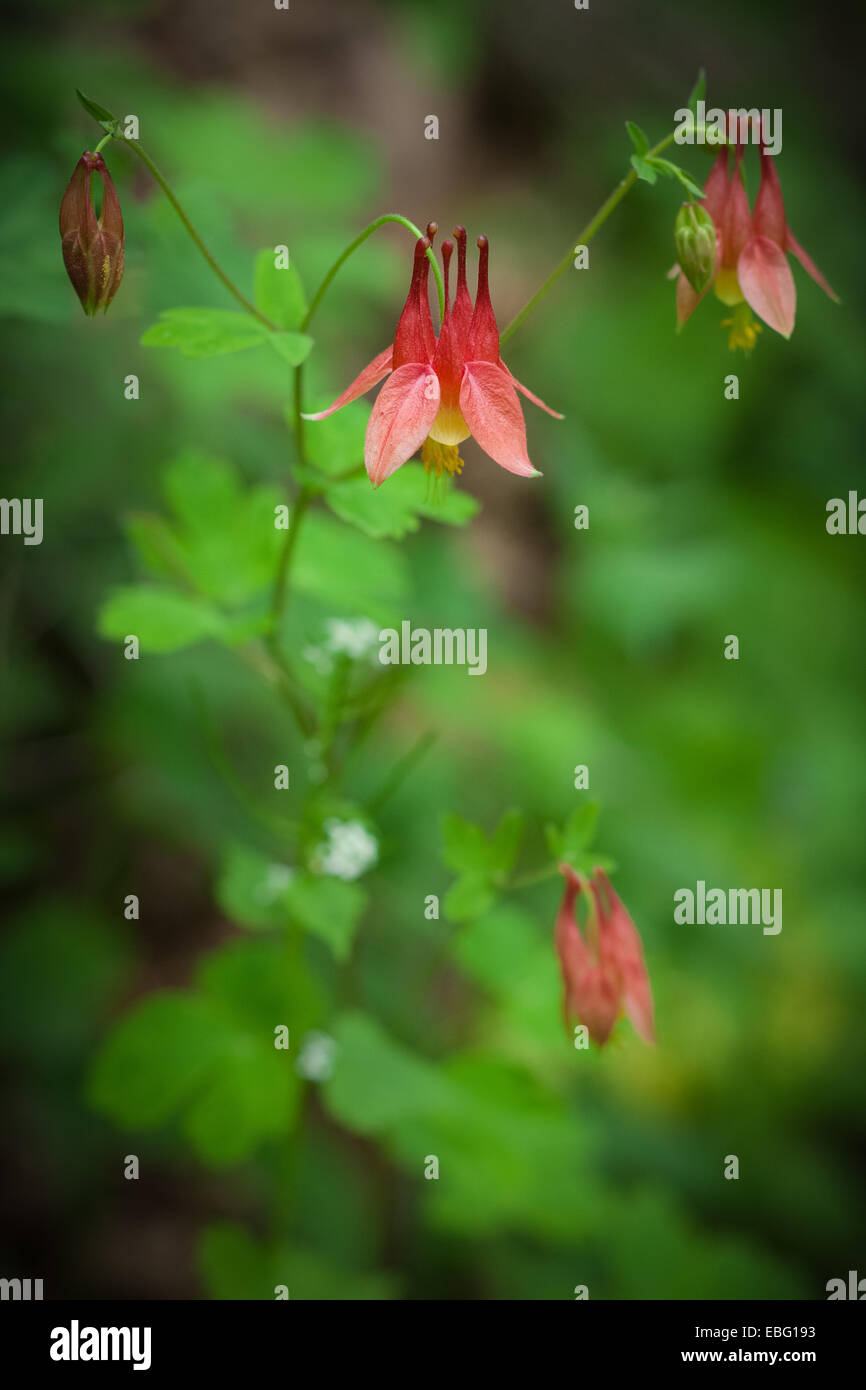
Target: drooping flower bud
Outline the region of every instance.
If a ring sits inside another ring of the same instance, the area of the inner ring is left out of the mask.
[[[81,157],[64,194],[60,210],[60,229],[63,259],[69,278],[86,314],[91,317],[100,309],[107,310],[121,282],[124,265],[124,233],[122,215],[116,191],[101,154],[87,151]],[[102,206],[98,217],[91,197],[91,182],[94,172],[102,179]]]
[[[715,225],[709,212],[699,203],[688,202],[681,205],[675,223],[675,240],[679,266],[694,291],[700,295],[711,282],[715,273],[717,249]]]

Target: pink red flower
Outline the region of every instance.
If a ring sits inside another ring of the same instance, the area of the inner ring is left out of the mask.
[[[782,194],[774,159],[761,147],[761,184],[751,213],[741,173],[742,145],[737,145],[733,153],[733,170],[729,176],[730,153],[727,147],[721,150],[707,181],[703,206],[715,223],[717,243],[716,272],[712,283],[717,297],[732,309],[732,317],[722,322],[729,329],[730,347],[751,350],[761,329],[752,313],[787,339],[793,330],[796,310],[796,287],[786,253],[793,253],[816,282],[834,301],[838,297],[788,228]],[[681,328],[703,296],[695,291],[680,271],[677,286],[677,318]]]
[[[60,210],[60,226],[63,259],[69,278],[86,314],[92,316],[99,309],[107,310],[121,282],[124,265],[124,231],[121,210],[116,191],[101,154],[87,151],[82,155],[64,194]],[[94,173],[99,175],[103,184],[101,212],[97,219],[91,195],[91,181]]]
[[[449,301],[449,266],[454,247],[449,240],[441,246],[445,275],[445,310],[438,339],[435,334],[428,299],[429,248],[437,227],[431,222],[427,235],[416,243],[412,278],[406,302],[396,329],[393,345],[377,355],[328,409],[304,418],[319,421],[367,392],[384,377],[388,377],[374,405],[365,436],[365,464],[372,483],[377,487],[419,449],[427,472],[455,474],[463,468],[457,446],[471,435],[493,460],[509,471],[524,476],[539,476],[528,457],[526,431],[517,391],[557,418],[562,418],[513,377],[499,355],[499,335],[488,287],[488,241],[479,236],[479,264],[475,305],[471,301],[466,278],[466,231],[460,226],[455,231],[458,248],[458,276],[454,304]]]
[[[655,1041],[652,997],[639,934],[631,918],[603,871],[597,867],[591,880],[584,879],[566,863],[559,867],[566,880],[565,892],[555,925],[555,942],[564,984],[563,1011],[566,1030],[570,1032],[574,1019],[585,1025],[591,1038],[601,1046],[607,1041],[620,1014],[625,1013],[642,1039],[650,1044]],[[583,889],[588,893],[589,908],[584,937],[578,924],[576,912],[577,897]]]

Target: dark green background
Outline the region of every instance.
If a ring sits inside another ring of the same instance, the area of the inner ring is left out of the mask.
[[[108,319],[86,321],[63,274],[56,222],[59,199],[80,153],[98,138],[73,89],[140,119],[142,136],[228,271],[250,293],[254,252],[285,241],[308,289],[367,220],[388,209],[489,235],[494,302],[503,325],[543,278],[627,166],[626,117],[661,139],[705,63],[711,104],[783,107],[784,145],[778,164],[792,227],[844,300],[838,308],[795,266],[800,304],[789,344],[766,329],[751,360],[729,356],[718,303],[708,299],[678,338],[670,283],[675,188],[638,186],[592,246],[590,272],[569,274],[507,348],[509,367],[567,417],[560,424],[526,406],[531,455],[544,479],[509,477],[470,444],[462,485],[484,504],[479,519],[460,532],[429,526],[405,542],[405,616],[424,626],[487,626],[490,668],[483,681],[446,668],[418,672],[352,772],[352,795],[366,796],[419,731],[438,728],[438,744],[382,813],[383,854],[354,953],[349,1003],[425,1061],[423,1077],[460,1075],[476,1102],[431,1133],[410,1114],[379,1133],[364,1109],[378,1063],[359,1035],[349,1099],[309,1102],[293,1145],[284,1230],[292,1297],[569,1298],[578,1283],[600,1298],[823,1298],[826,1281],[863,1265],[864,890],[863,539],[825,534],[825,502],[862,484],[863,193],[854,172],[864,139],[857,36],[841,17],[790,4],[601,4],[580,15],[568,3],[306,4],[173,4],[17,5],[6,37],[0,242],[2,284],[4,495],[45,498],[45,541],[38,549],[4,537],[0,647],[7,798],[0,828],[0,866],[9,891],[8,929],[1,941],[5,1070],[2,1273],[46,1278],[46,1296],[174,1298],[227,1291],[197,1251],[202,1228],[231,1220],[268,1240],[274,1159],[206,1173],[174,1130],[125,1137],[85,1103],[85,1071],[111,1020],[151,989],[188,982],[200,957],[238,934],[213,901],[222,850],[248,823],[208,757],[191,688],[203,688],[246,782],[268,789],[271,766],[303,757],[288,716],[226,652],[203,646],[129,667],[95,629],[105,591],[138,573],[121,525],[129,511],[160,508],[160,469],[186,446],[230,458],[245,480],[282,483],[290,454],[287,370],[260,351],[198,362],[138,346],[159,311],[181,304],[232,305],[129,152],[105,152],[123,202],[127,272]],[[584,1060],[563,1037],[550,935],[560,886],[552,879],[469,927],[424,920],[423,899],[451,882],[439,859],[440,813],[453,810],[490,828],[511,804],[529,816],[528,865],[544,860],[542,826],[575,808],[573,765],[586,762],[602,813],[600,841],[644,940],[657,1004],[658,1047],[646,1050],[624,1028],[607,1051]],[[329,399],[388,341],[407,283],[410,241],[396,228],[371,241],[343,271],[320,311],[308,378]],[[701,878],[715,885],[784,889],[784,930],[675,926],[671,895]],[[455,1151],[438,1184],[422,1180],[424,1154]],[[686,149],[681,162],[702,182],[710,158]],[[143,1179],[122,1181],[124,1153],[142,1155]],[[123,922],[122,899],[140,893],[141,922]],[[141,401],[123,400],[123,376],[140,375]],[[727,633],[739,635],[740,662],[722,660]],[[740,401],[722,398],[728,371],[740,375]],[[576,504],[590,506],[590,531],[572,529]],[[740,1181],[723,1180],[726,1154],[740,1156]],[[427,114],[440,116],[439,142],[422,138]]]

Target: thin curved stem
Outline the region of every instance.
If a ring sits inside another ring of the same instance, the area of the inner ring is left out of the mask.
[[[544,298],[556,282],[572,265],[576,246],[587,245],[639,178],[637,172],[633,167],[624,177],[598,210],[588,224],[573,238],[565,255],[536,292],[511,321],[500,335],[500,344],[507,341]],[[674,141],[674,131],[646,153],[645,159],[650,159],[657,156]]]
[[[402,756],[391,770],[380,789],[367,803],[366,810],[369,815],[377,814],[407,778],[409,774],[422,759],[437,740],[438,735],[431,730],[420,735],[409,749]]]
[[[548,864],[542,868],[519,875],[511,879],[505,886],[510,890],[518,890],[530,887],[553,878],[560,872],[556,864]]]
[[[328,271],[313,297],[301,327],[302,332],[307,329],[325,293],[341,267],[353,252],[376,230],[387,223],[395,223],[404,227],[418,239],[424,235],[410,220],[397,214],[386,214],[372,221],[360,234],[341,254]],[[445,302],[442,275],[431,248],[427,253],[432,268],[437,287],[440,315],[444,315]]]
[[[315,491],[304,485],[296,498],[284,544],[280,554],[271,601],[269,629],[269,637],[276,638],[286,609],[288,575],[297,543],[301,523],[305,513],[313,498]]]
[[[206,246],[160,170],[138,141],[121,136],[116,136],[126,145],[132,148],[148,169],[165,194],[196,246],[208,264],[227,289],[243,308],[271,331],[279,332],[278,326],[258,310],[252,302],[246,298],[220,266]]]

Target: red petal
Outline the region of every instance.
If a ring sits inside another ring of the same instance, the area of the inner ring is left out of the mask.
[[[609,904],[609,912],[602,915],[601,933],[603,954],[609,953],[619,972],[623,1007],[636,1032],[646,1043],[653,1043],[655,1039],[652,996],[640,936],[629,914],[602,870],[597,868],[594,877],[604,885]],[[600,912],[602,910],[598,890],[594,882],[592,886]]]
[[[352,384],[326,409],[320,412],[302,415],[304,419],[314,421],[323,419],[363,395],[379,382],[392,369],[392,349],[390,345],[375,357],[362,371]]]
[[[746,245],[737,263],[737,275],[741,290],[748,304],[765,323],[787,339],[794,328],[796,305],[796,290],[790,266],[784,253],[776,243],[765,237],[753,237]]]
[[[603,965],[596,964],[577,926],[574,905],[581,886],[580,880],[571,867],[564,864],[559,867],[566,878],[566,887],[555,925],[555,943],[564,985],[563,1013],[566,1029],[570,1034],[572,1016],[587,1026],[590,1037],[601,1046],[608,1040],[619,1012],[618,983],[615,973]]]
[[[502,467],[520,476],[541,476],[528,459],[525,426],[519,400],[508,373],[497,363],[474,361],[466,363],[460,391],[460,408],[470,432],[482,449]]]
[[[704,186],[705,196],[702,205],[717,225],[722,215],[728,194],[728,148],[723,146],[712,168]]]
[[[753,218],[753,227],[755,235],[769,239],[781,248],[785,247],[786,233],[786,217],[781,187],[774,159],[762,149],[761,154],[761,182],[755,202]]]
[[[507,372],[509,377],[515,388],[534,404],[555,418],[560,419],[565,419],[564,415],[554,410],[545,403],[525,386],[517,380],[507,367],[507,365],[500,359],[499,365]]]
[[[378,486],[417,451],[428,435],[439,408],[440,388],[436,374],[426,365],[409,363],[397,368],[383,387],[375,403],[368,423],[365,442],[365,462],[368,474],[374,486]]]
[[[499,333],[489,293],[488,272],[489,245],[486,237],[478,237],[479,257],[476,297],[474,309],[466,340],[465,353],[467,359],[495,364],[499,362]]]
[[[840,302],[838,297],[805,250],[795,239],[789,228],[786,228],[786,234],[785,249],[789,251],[799,260],[801,264],[814,281],[836,302]]]
[[[465,347],[473,314],[473,307],[467,284],[466,263],[467,238],[465,228],[459,226],[453,231],[458,248],[458,281],[452,313],[459,348],[462,354]]]
[[[395,332],[393,351],[393,366],[397,368],[408,363],[427,363],[431,362],[435,339],[429,305],[428,288],[428,276],[430,264],[427,254],[430,246],[429,238],[423,237],[416,242],[412,279],[406,301]]]
[[[736,266],[741,252],[752,232],[751,219],[747,196],[743,182],[738,150],[735,160],[734,172],[728,187],[725,203],[718,219],[714,218],[721,243],[720,265],[730,269]]]
[[[678,327],[682,327],[694,311],[706,292],[699,294],[692,288],[684,274],[680,273],[677,283],[677,319]]]

